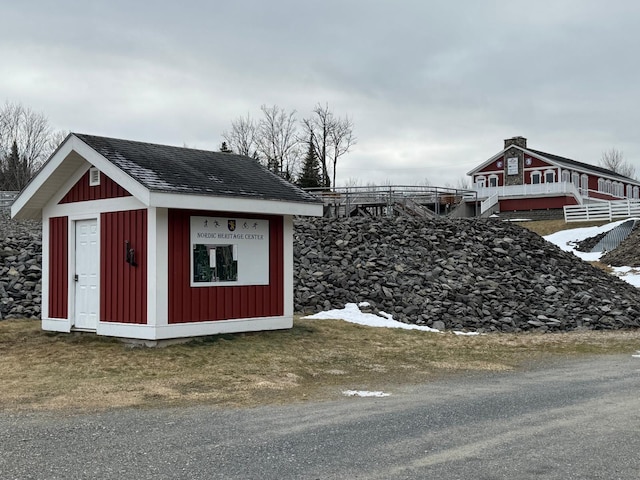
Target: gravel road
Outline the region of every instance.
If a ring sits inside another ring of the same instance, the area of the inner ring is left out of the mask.
[[[0,479],[11,479],[261,479],[640,479],[640,359],[630,355],[594,357],[550,363],[522,372],[460,376],[418,386],[388,389],[391,396],[383,398],[336,397],[336,401],[243,409],[222,409],[210,407],[153,410],[135,409],[117,410],[95,414],[0,413]]]

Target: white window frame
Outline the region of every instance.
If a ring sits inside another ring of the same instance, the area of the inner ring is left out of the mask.
[[[100,171],[97,167],[90,167],[89,172],[89,186],[99,186],[101,178]]]
[[[571,175],[570,171],[566,170],[562,170],[561,176],[562,180],[562,182],[569,183],[571,182]]]
[[[491,188],[497,188],[499,185],[499,179],[498,175],[493,174],[489,176],[488,181],[488,186]]]
[[[589,195],[589,176],[586,174],[582,174],[580,178],[581,190],[581,194],[586,197],[590,196]]]
[[[534,170],[536,171],[532,171],[530,175],[530,181],[532,185],[542,184],[542,172],[538,171],[540,170]],[[536,182],[534,182],[534,177],[538,177],[538,181]]]
[[[487,184],[487,180],[485,176],[480,176],[476,177],[476,187],[479,188],[485,188]]]
[[[556,171],[551,169],[549,169],[544,171],[544,183],[555,183],[556,181]],[[551,175],[552,180],[550,181],[548,181],[548,176]]]
[[[580,174],[577,172],[572,172],[572,182],[576,188],[576,189],[580,189]]]

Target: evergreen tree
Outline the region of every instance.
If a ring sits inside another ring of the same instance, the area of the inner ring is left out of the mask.
[[[322,178],[320,170],[320,163],[313,144],[313,136],[311,136],[308,146],[308,150],[303,162],[303,169],[298,180],[298,185],[303,188],[316,188],[322,186]]]
[[[26,159],[19,157],[17,142],[13,141],[10,152],[0,166],[0,189],[8,191],[19,191],[28,183],[33,173],[32,169],[29,163]]]

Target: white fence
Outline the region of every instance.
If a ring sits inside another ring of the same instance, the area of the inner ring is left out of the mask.
[[[505,186],[493,187],[474,187],[478,194],[478,198],[489,198],[496,194],[501,198],[506,197],[519,197],[537,195],[547,195],[558,194],[573,195],[579,203],[583,203],[583,196],[573,183],[569,182],[555,182],[553,183],[529,184]]]
[[[494,206],[498,204],[499,199],[499,195],[496,193],[481,202],[481,215],[483,214],[494,207]]]
[[[640,200],[621,200],[614,201],[572,206],[564,206],[564,212],[565,222],[602,221],[612,221],[615,219],[621,219],[633,217],[640,217]]]

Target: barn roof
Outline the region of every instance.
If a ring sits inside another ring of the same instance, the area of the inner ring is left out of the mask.
[[[605,176],[619,179],[628,182],[635,183],[637,180],[621,175],[609,169],[597,165],[593,165],[552,154],[547,153],[537,150],[527,148],[528,151],[546,158],[561,166],[569,168],[575,168],[599,173]]]
[[[150,207],[179,208],[276,214],[322,215],[322,203],[315,197],[268,170],[253,158],[230,153],[216,152],[75,133],[71,133],[42,167],[13,203],[12,216],[19,218],[41,218],[43,208],[53,198],[61,192],[71,177],[94,166],[130,193],[144,205]]]

